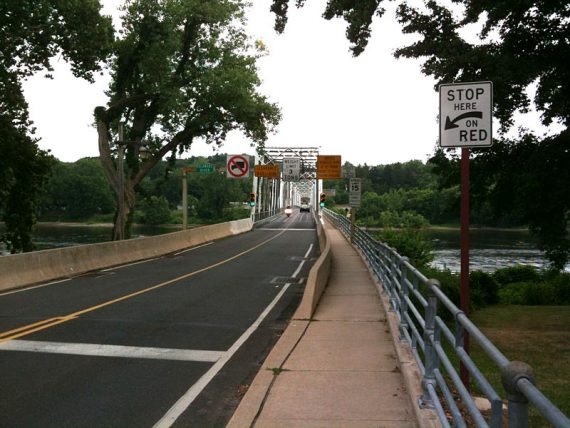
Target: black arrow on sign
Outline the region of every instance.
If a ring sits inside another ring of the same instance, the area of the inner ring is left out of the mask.
[[[481,119],[483,117],[483,113],[478,111],[472,111],[474,112],[470,112],[464,113],[458,116],[453,120],[450,120],[449,116],[446,117],[445,130],[451,129],[459,127],[460,126],[455,123],[463,119],[472,117]]]

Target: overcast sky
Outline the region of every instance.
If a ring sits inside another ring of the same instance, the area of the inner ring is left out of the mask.
[[[425,161],[436,145],[438,134],[437,116],[439,103],[433,80],[420,73],[420,61],[393,58],[393,51],[414,41],[414,36],[403,35],[394,17],[395,2],[386,2],[387,11],[384,17],[375,19],[371,38],[366,51],[357,58],[351,56],[345,34],[345,23],[341,20],[326,21],[321,17],[327,0],[310,0],[302,9],[290,8],[288,23],[284,34],[278,36],[273,29],[274,16],[269,12],[270,0],[255,0],[249,15],[249,32],[254,39],[262,39],[270,53],[259,61],[260,76],[263,82],[260,91],[281,107],[283,118],[275,134],[268,139],[267,146],[301,146],[320,147],[320,154],[341,155],[343,163],[376,165],[418,159]],[[74,78],[65,63],[54,61],[55,80],[44,79],[41,73],[27,81],[24,88],[42,149],[48,149],[60,160],[68,162],[87,156],[98,156],[96,131],[92,126],[94,106],[106,104],[104,92],[108,84],[107,77],[101,77],[93,84]],[[234,154],[255,152],[240,133],[234,132],[217,152]],[[213,147],[197,142],[186,156],[215,154]],[[117,0],[103,0],[104,13],[116,15]],[[544,132],[538,125],[537,115],[524,118],[524,126]]]

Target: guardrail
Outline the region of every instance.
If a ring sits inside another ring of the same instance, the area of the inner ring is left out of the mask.
[[[570,421],[535,385],[532,368],[524,362],[508,360],[499,350],[440,289],[438,281],[427,278],[393,249],[384,243],[378,241],[365,231],[351,224],[348,219],[328,209],[323,209],[323,215],[357,246],[379,280],[399,321],[400,339],[408,343],[421,372],[423,393],[418,399],[421,406],[435,409],[443,427],[464,427],[471,426],[500,428],[504,426],[503,399],[481,372],[463,346],[464,340],[467,333],[472,343],[476,342],[500,372],[506,395],[508,414],[506,422],[508,427],[528,427],[528,407],[529,401],[546,420],[556,428],[570,428]],[[469,391],[463,384],[446,350],[455,354],[455,358],[462,362],[477,385],[480,392],[490,403],[490,413],[486,419],[477,406]],[[440,305],[447,310],[453,321],[453,329],[449,327],[442,317]],[[451,424],[446,414],[446,410],[451,416]]]

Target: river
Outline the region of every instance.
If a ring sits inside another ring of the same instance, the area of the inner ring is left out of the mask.
[[[35,226],[34,239],[34,243],[38,250],[66,247],[75,245],[105,242],[110,240],[112,232],[112,225],[104,224],[98,225],[94,225],[67,223],[57,223],[39,223]],[[158,235],[181,230],[181,226],[174,225],[170,226],[143,226],[135,225],[133,228],[133,238],[148,236]],[[0,235],[5,230],[4,225],[0,223]],[[0,252],[5,253],[5,248],[0,247]]]
[[[536,244],[527,230],[515,230],[475,229],[470,232],[471,247],[470,252],[470,260],[471,270],[479,270],[491,272],[499,268],[521,264],[531,265],[540,268],[546,267],[547,263],[542,252],[536,248]],[[63,223],[39,223],[36,227],[34,239],[38,249],[56,248],[75,245],[108,241],[111,235],[111,225],[86,225]],[[458,272],[460,265],[460,238],[458,229],[448,228],[431,228],[426,233],[427,238],[432,242],[434,257],[433,266]],[[180,230],[180,226],[135,226],[133,230],[133,237],[149,236],[167,233]],[[0,224],[0,234],[4,226]],[[570,273],[570,263],[566,268]]]
[[[492,272],[500,268],[521,264],[533,266],[540,269],[545,269],[548,265],[543,252],[538,249],[536,241],[527,230],[515,229],[472,229],[470,233],[470,270],[478,270],[486,272]],[[431,242],[433,247],[434,259],[432,266],[442,269],[448,269],[454,272],[460,272],[460,233],[459,229],[432,228],[426,232],[427,237]],[[570,263],[566,265],[565,271],[570,272]]]

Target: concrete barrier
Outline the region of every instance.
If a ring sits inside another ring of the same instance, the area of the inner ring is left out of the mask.
[[[327,234],[326,229],[321,222],[320,218],[316,218],[317,232],[321,254],[319,258],[314,264],[309,272],[302,300],[293,317],[296,320],[310,320],[316,308],[322,294],[327,284],[330,273],[331,265],[331,257],[330,241]]]
[[[28,253],[17,254],[0,257],[0,291],[16,288],[24,286],[68,277],[92,271],[159,256],[218,239],[246,232],[252,229],[252,222],[250,218],[211,225],[156,236],[62,248],[45,250]]]

